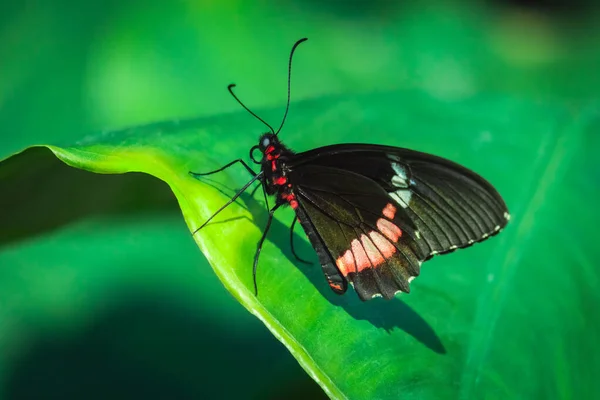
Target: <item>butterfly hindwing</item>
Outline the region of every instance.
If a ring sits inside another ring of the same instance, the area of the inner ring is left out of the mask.
[[[323,240],[322,236],[318,232],[314,222],[308,216],[303,207],[298,207],[296,210],[297,217],[317,254],[325,276],[332,290],[338,294],[344,294],[347,289],[347,280],[343,277],[335,264],[335,260],[331,256],[329,249]],[[321,233],[323,233],[323,229],[321,229]]]
[[[366,300],[378,295],[389,299],[399,291],[409,292],[409,281],[419,274],[421,260],[427,256],[426,249],[418,243],[416,229],[403,211],[375,181],[351,172],[334,168],[307,165],[295,170],[289,177],[295,188],[299,206],[296,210],[301,223],[318,254],[326,277],[332,289],[340,294],[346,291],[346,281],[352,282],[360,298]]]

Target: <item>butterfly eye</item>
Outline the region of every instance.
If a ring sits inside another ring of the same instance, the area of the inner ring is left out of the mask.
[[[269,137],[264,137],[262,141],[262,146],[263,148],[267,148],[270,144],[271,142]]]

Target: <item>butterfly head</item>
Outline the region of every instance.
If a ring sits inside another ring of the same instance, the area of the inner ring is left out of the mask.
[[[271,133],[265,133],[260,137],[258,147],[261,152],[265,155],[273,151],[279,145],[279,141],[277,138],[277,136]]]
[[[250,153],[250,157],[255,163],[260,164],[263,159],[268,158],[274,154],[279,152],[281,145],[276,135],[272,133],[265,133],[259,138],[258,145],[252,146]],[[257,158],[255,155],[255,150],[259,150],[261,154]]]

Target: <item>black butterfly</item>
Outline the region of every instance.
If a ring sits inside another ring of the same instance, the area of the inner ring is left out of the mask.
[[[190,172],[193,176],[205,176],[221,171],[239,162],[254,176],[236,195],[194,232],[198,231],[223,209],[233,202],[255,181],[261,182],[268,208],[267,194],[276,197],[275,205],[270,210],[265,230],[258,244],[253,267],[254,286],[257,294],[256,275],[259,255],[271,224],[274,212],[283,205],[291,205],[316,252],[330,287],[336,294],[346,293],[348,283],[352,283],[361,301],[380,296],[390,300],[398,292],[410,292],[409,282],[420,273],[421,264],[433,256],[469,246],[496,234],[508,223],[509,215],[504,201],[491,184],[475,173],[453,162],[436,156],[402,148],[367,144],[342,144],[322,147],[297,154],[280,142],[277,136],[283,125],[289,109],[291,68],[294,51],[305,38],[295,42],[290,54],[288,69],[288,98],[285,114],[277,131],[246,107],[232,91],[233,84],[228,87],[231,94],[246,110],[270,129],[250,151],[250,158],[262,168],[257,174],[241,159],[234,160],[220,169],[203,174]],[[256,150],[261,151],[260,160],[253,157]],[[296,218],[290,227],[293,233]]]

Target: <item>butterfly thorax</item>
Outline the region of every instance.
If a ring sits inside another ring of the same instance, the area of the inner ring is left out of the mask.
[[[266,191],[270,195],[276,195],[278,203],[288,203],[295,209],[298,203],[293,192],[293,186],[288,177],[289,170],[285,163],[295,154],[279,141],[275,135],[269,134],[264,134],[260,139],[258,147],[263,155],[261,162],[261,168],[263,173]]]

